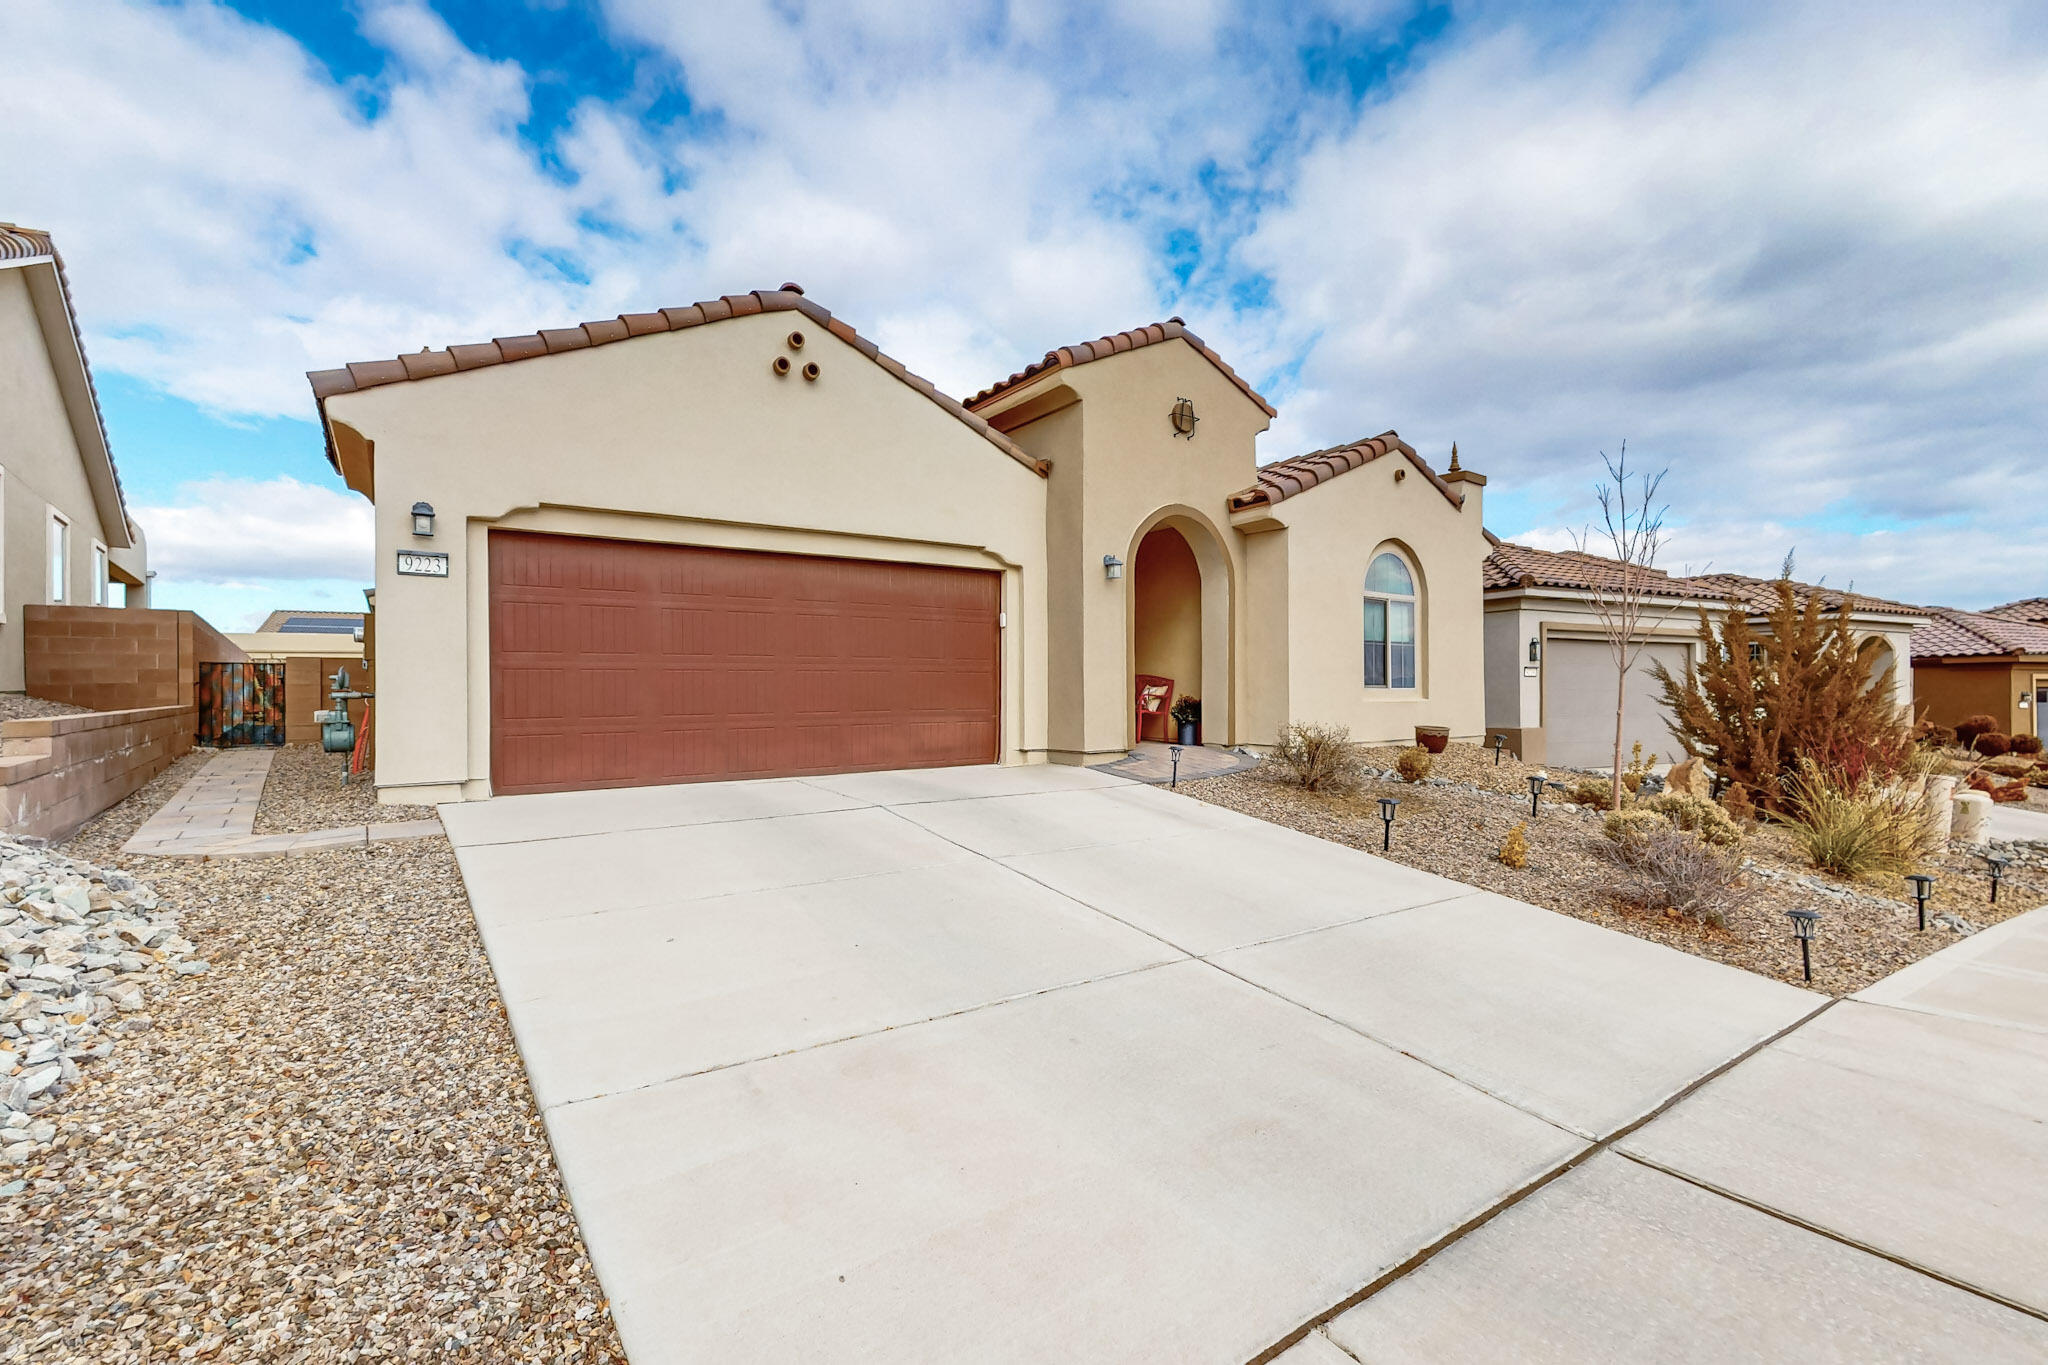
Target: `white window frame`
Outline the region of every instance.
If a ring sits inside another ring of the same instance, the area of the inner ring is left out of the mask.
[[[109,548],[95,538],[92,542],[93,556],[93,580],[91,594],[93,606],[104,607],[109,605],[109,589],[111,564]]]
[[[1381,650],[1384,681],[1369,681],[1365,661],[1361,662],[1361,685],[1371,693],[1419,695],[1420,691],[1424,629],[1420,572],[1413,559],[1394,545],[1382,545],[1368,559],[1366,577],[1369,581],[1372,566],[1383,556],[1391,556],[1403,566],[1409,578],[1411,590],[1407,595],[1368,590],[1362,591],[1362,602],[1382,604],[1381,621],[1382,638],[1378,643]],[[1394,606],[1403,602],[1410,608],[1412,641],[1408,642],[1411,651],[1410,680],[1404,684],[1395,682],[1393,648]],[[1363,638],[1363,649],[1370,650],[1375,642]],[[1366,628],[1361,615],[1361,633]]]
[[[71,521],[62,513],[53,507],[47,512],[45,549],[47,601],[52,604],[70,604],[70,566],[69,557]]]

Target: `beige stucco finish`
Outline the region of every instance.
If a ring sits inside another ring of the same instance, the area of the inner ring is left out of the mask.
[[[68,317],[46,318],[51,299],[38,300],[29,271],[47,269],[54,289],[53,267],[0,268],[0,691],[19,691],[25,686],[21,607],[61,600],[77,605],[94,604],[95,544],[111,548],[109,570],[144,578],[140,544],[124,548],[125,532],[109,536],[74,432],[74,420],[50,349],[52,332],[68,339]],[[51,512],[68,520],[65,593],[60,597],[51,594]],[[146,592],[139,589],[130,592],[128,605],[146,605]]]
[[[378,784],[390,801],[450,800],[490,794],[488,532],[503,528],[996,569],[1003,574],[1003,761],[1094,762],[1123,755],[1134,738],[1133,674],[1162,672],[1202,698],[1205,742],[1265,746],[1288,719],[1343,723],[1362,741],[1405,739],[1423,722],[1476,737],[1483,712],[1480,568],[1485,552],[1476,484],[1464,486],[1462,507],[1403,456],[1393,455],[1233,522],[1228,499],[1253,483],[1267,412],[1191,346],[1177,339],[1049,372],[976,410],[1051,470],[1043,477],[850,346],[786,312],[743,317],[527,361],[330,395],[324,409],[345,465],[373,469],[377,496]],[[1423,629],[1420,685],[1400,692],[1363,687],[1360,594],[1372,555],[1396,541],[1419,570]],[[809,334],[803,357],[824,367],[815,384],[771,372],[793,326]],[[406,548],[448,553],[448,579],[398,576],[395,556]],[[1167,416],[1177,398],[1191,399],[1201,420],[1192,439],[1176,434]],[[436,536],[416,541],[407,514],[416,500],[435,506]]]
[[[537,360],[331,397],[326,414],[373,444],[377,493],[377,766],[380,795],[399,802],[488,796],[490,767],[488,533],[492,527],[993,569],[1003,573],[1003,752],[1009,762],[1043,754],[1045,726],[1044,480],[855,350],[791,313],[756,315]],[[821,365],[816,382],[770,370],[792,329],[807,334],[802,358]],[[397,575],[400,548],[448,553],[447,579]],[[436,508],[436,534],[428,541],[412,536],[409,509],[418,500]]]

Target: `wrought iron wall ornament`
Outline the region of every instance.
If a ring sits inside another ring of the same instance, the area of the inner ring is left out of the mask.
[[[1171,421],[1176,435],[1192,439],[1198,418],[1191,400],[1182,397],[1177,399],[1170,413]]]

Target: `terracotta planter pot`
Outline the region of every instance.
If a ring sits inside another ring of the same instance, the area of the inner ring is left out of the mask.
[[[1415,742],[1432,754],[1441,754],[1447,746],[1450,735],[1448,727],[1436,726],[1416,726],[1415,731]]]

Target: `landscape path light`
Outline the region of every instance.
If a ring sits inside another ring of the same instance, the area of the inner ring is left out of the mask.
[[[1493,747],[1495,755],[1495,761],[1494,766],[1499,766],[1505,743],[1505,734],[1496,734],[1494,738]]]
[[[1990,868],[1990,903],[1995,905],[1998,900],[2000,888],[2005,869],[2009,864],[2009,859],[1999,855],[1987,855],[1986,860]]]
[[[1801,949],[1803,978],[1808,984],[1812,981],[1810,954],[1810,945],[1819,915],[1811,910],[1794,909],[1787,912],[1793,923],[1793,931]]]
[[[1918,928],[1924,931],[1926,927],[1926,906],[1935,878],[1926,874],[1910,874],[1905,878],[1913,885],[1918,911]]]
[[[1383,851],[1391,851],[1391,831],[1395,818],[1395,812],[1400,802],[1397,798],[1381,797],[1378,801],[1383,822]]]
[[[1542,772],[1531,775],[1528,779],[1531,797],[1531,817],[1536,818],[1539,813],[1539,803],[1547,778]]]
[[[1182,746],[1174,745],[1169,747],[1172,765],[1172,773],[1170,781],[1170,789],[1177,789],[1177,781],[1178,767],[1182,752]]]

